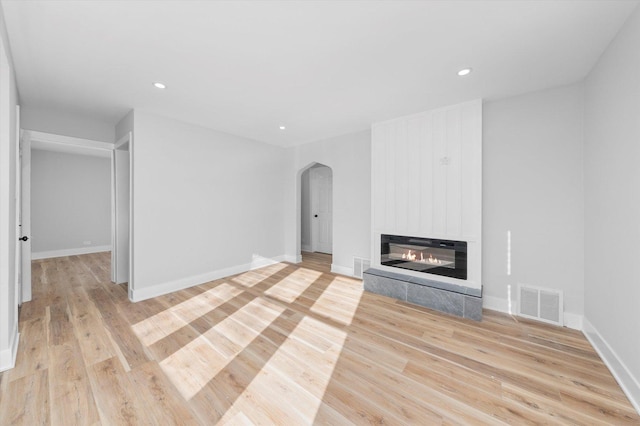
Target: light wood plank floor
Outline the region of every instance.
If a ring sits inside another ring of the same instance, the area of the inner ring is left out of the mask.
[[[332,255],[323,253],[315,252],[302,252],[302,260],[305,268],[311,269],[317,271],[329,273],[331,272]]]
[[[456,318],[363,292],[361,281],[329,273],[317,255],[299,265],[278,264],[135,304],[128,302],[126,287],[109,283],[109,253],[104,253],[36,261],[33,265],[33,301],[23,305],[20,316],[21,340],[16,368],[0,374],[0,424],[46,425],[195,424],[431,424],[640,424],[640,419],[605,366],[581,333],[485,311],[481,324]]]

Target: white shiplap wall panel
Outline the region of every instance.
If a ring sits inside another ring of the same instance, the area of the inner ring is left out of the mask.
[[[463,104],[461,111],[461,122],[465,124],[461,129],[461,133],[462,165],[466,178],[461,181],[462,216],[462,234],[469,240],[479,240],[482,223],[482,179],[482,130],[481,115],[477,112],[478,107],[473,104]]]
[[[376,188],[376,195],[372,199],[372,225],[374,229],[381,229],[385,227],[386,219],[386,189],[385,185],[386,167],[386,150],[389,130],[388,126],[374,126],[372,129],[372,174],[371,178],[372,184],[372,188]]]
[[[433,157],[434,158],[433,114],[429,113],[421,116],[421,134],[424,138],[420,148],[420,217],[421,221],[418,235],[433,235],[433,191],[434,183],[432,178],[434,171]]]
[[[425,171],[421,166],[421,160],[420,156],[421,150],[421,146],[424,140],[424,120],[419,118],[412,118],[407,121],[407,149],[410,154],[407,163],[408,197],[407,226],[407,233],[412,236],[420,232],[420,213],[421,191],[425,181],[424,176]]]
[[[396,229],[403,235],[407,233],[407,228],[409,201],[409,185],[408,181],[409,175],[408,162],[409,158],[405,153],[409,152],[408,148],[407,133],[407,121],[399,121],[395,123],[396,128],[395,159],[395,170],[396,184],[394,189],[396,200]]]
[[[439,110],[434,113],[433,122],[433,149],[434,155],[431,160],[433,165],[433,172],[431,178],[433,182],[433,197],[432,201],[433,219],[433,229],[434,235],[446,235],[446,225],[447,219],[446,215],[447,201],[447,175],[443,171],[444,164],[447,159],[447,145],[446,110]]]
[[[382,227],[389,227],[396,230],[396,213],[397,209],[396,200],[396,155],[397,151],[395,142],[398,136],[397,124],[393,122],[393,125],[389,126],[386,146],[385,147],[386,155],[384,183],[386,189],[385,190],[385,200],[386,204],[385,209],[386,210],[385,221]]]
[[[458,239],[461,235],[462,210],[461,207],[461,146],[461,108],[451,108],[446,111],[446,120],[445,124],[446,134],[446,152],[447,164],[442,167],[442,174],[446,175],[446,230],[445,234],[452,239]]]
[[[480,288],[481,266],[482,129],[482,102],[477,100],[375,124],[372,130],[372,174],[373,240],[372,266],[380,267],[379,242],[381,233],[460,240],[468,243],[468,278],[463,284],[452,278],[433,276],[438,280]]]

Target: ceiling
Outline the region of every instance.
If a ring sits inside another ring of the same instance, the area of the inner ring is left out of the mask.
[[[24,107],[55,109],[115,125],[130,109],[138,109],[268,143],[289,146],[367,129],[370,123],[476,98],[495,99],[572,83],[583,80],[638,3],[626,0],[546,1],[266,1],[36,1],[2,0],[21,102]],[[458,69],[471,66],[474,72],[464,77],[457,76]],[[151,86],[157,80],[168,85],[164,91]]]

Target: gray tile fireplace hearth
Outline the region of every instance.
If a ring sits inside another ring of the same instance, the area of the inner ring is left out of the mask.
[[[425,307],[472,320],[481,321],[482,317],[482,290],[446,283],[370,268],[363,273],[364,290],[374,293],[417,304]]]

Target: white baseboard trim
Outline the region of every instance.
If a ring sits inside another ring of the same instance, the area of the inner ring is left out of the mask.
[[[285,261],[291,263],[298,263],[302,262],[302,256],[300,255],[283,255],[283,261]]]
[[[510,312],[507,299],[503,299],[501,298],[484,295],[482,296],[483,308],[484,308],[500,312],[511,314],[515,314],[513,310]]]
[[[112,248],[110,244],[105,246],[98,246],[69,249],[58,250],[37,252],[32,252],[32,260],[45,259],[52,258],[86,254],[110,251]]]
[[[286,256],[284,255],[277,256],[272,258],[268,258],[257,255],[254,255],[252,261],[249,265],[248,270],[258,269],[263,267],[268,266],[286,261]]]
[[[303,244],[301,246],[301,250],[307,252],[312,252],[312,248],[311,245]]]
[[[583,324],[584,316],[577,314],[572,313],[564,312],[563,316],[564,326],[568,328],[580,331],[584,330],[583,329]]]
[[[509,308],[508,298],[500,298],[491,296],[483,295],[483,308],[505,313],[512,315],[517,315],[517,309],[514,302]],[[578,314],[564,312],[563,317],[563,323],[565,327],[581,331],[583,330],[583,316]]]
[[[331,266],[331,272],[334,273],[348,276],[353,277],[353,268],[346,267],[338,265],[332,263]]]
[[[12,334],[10,342],[9,347],[5,349],[0,351],[0,372],[8,370],[14,367],[15,365],[20,334],[19,335],[17,324]]]
[[[271,265],[279,263],[287,260],[288,256],[282,255],[271,258],[267,258],[259,256],[255,256],[251,263],[242,264],[205,273],[172,281],[151,286],[146,288],[131,290],[131,302],[137,302],[160,296],[212,281]]]
[[[593,325],[589,322],[587,318],[583,318],[583,333],[589,341],[606,365],[638,413],[640,414],[640,380],[634,377],[622,360],[618,357],[616,353]]]

